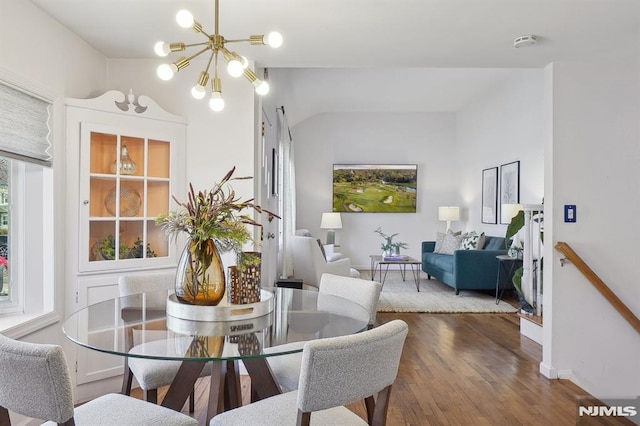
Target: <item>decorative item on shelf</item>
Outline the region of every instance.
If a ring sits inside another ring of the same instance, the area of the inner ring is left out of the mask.
[[[260,301],[261,265],[261,254],[258,252],[242,252],[240,255],[240,260],[238,265],[228,267],[230,284],[229,287],[229,301],[233,304],[241,304],[254,303]]]
[[[340,213],[322,213],[320,228],[323,229],[328,229],[327,234],[326,244],[335,244],[335,229],[342,229],[342,223]]]
[[[115,238],[111,233],[101,239],[93,245],[92,253],[95,260],[115,260],[116,256],[116,249]],[[138,237],[132,246],[130,247],[124,242],[120,240],[118,254],[118,259],[126,259],[143,258],[143,241]],[[146,253],[146,258],[156,257],[157,255],[151,248],[150,244],[147,242]]]
[[[138,237],[129,251],[128,258],[144,258],[142,257],[150,258],[157,257],[157,255],[151,248],[150,244],[147,243],[145,256],[143,256],[143,241]]]
[[[232,177],[235,170],[235,166],[224,177],[209,190],[201,191],[196,194],[191,183],[187,202],[180,202],[174,197],[172,198],[183,208],[177,211],[170,211],[168,215],[158,217],[155,222],[162,227],[169,236],[176,238],[180,232],[188,233],[189,239],[178,265],[176,276],[175,295],[180,302],[188,304],[216,306],[222,300],[225,290],[225,277],[219,252],[235,252],[239,267],[245,259],[241,255],[243,246],[252,240],[247,226],[262,226],[242,210],[251,209],[259,213],[268,213],[277,216],[255,204],[251,200],[241,201],[230,187],[225,188],[230,180],[249,179],[251,177]]]
[[[380,245],[383,252],[382,256],[386,260],[387,257],[396,257],[400,256],[400,249],[403,248],[405,249],[409,247],[406,243],[402,242],[394,242],[393,238],[399,234],[397,233],[390,235],[385,234],[379,226],[374,232],[381,236],[385,241]]]
[[[282,46],[283,38],[278,32],[271,32],[268,36],[258,35],[252,35],[244,39],[227,39],[219,34],[219,15],[218,0],[214,1],[214,33],[210,35],[204,31],[201,24],[194,20],[193,14],[186,10],[180,10],[175,17],[178,25],[184,28],[190,28],[204,36],[207,41],[200,43],[186,44],[182,42],[168,44],[160,41],[155,44],[154,51],[159,57],[166,57],[169,53],[184,51],[188,48],[198,46],[202,49],[188,57],[182,57],[173,63],[160,65],[157,69],[157,76],[163,80],[169,80],[178,72],[189,65],[191,60],[210,50],[209,58],[205,70],[200,73],[197,83],[193,86],[191,93],[194,98],[201,99],[206,95],[206,88],[209,78],[209,72],[212,62],[214,75],[211,85],[212,94],[209,105],[212,110],[217,112],[224,109],[224,99],[222,98],[221,81],[218,75],[218,58],[221,54],[227,65],[228,73],[233,77],[245,76],[249,82],[253,84],[256,93],[261,96],[267,94],[269,90],[268,83],[257,78],[256,73],[249,68],[247,58],[227,49],[226,43],[248,42],[252,45],[268,45],[275,48]]]
[[[96,260],[116,260],[116,245],[115,238],[111,233],[98,241],[93,247],[93,253]],[[118,258],[122,259],[126,258],[129,252],[129,248],[125,242],[120,241],[118,249]]]
[[[451,228],[451,221],[460,221],[460,208],[456,206],[442,206],[438,208],[438,221],[446,221],[447,225],[446,232],[449,232]]]
[[[117,172],[122,175],[133,175],[136,170],[136,163],[132,160],[128,154],[128,150],[127,146],[123,144],[121,150],[120,158],[113,161],[111,165],[111,171],[114,175]]]
[[[120,202],[119,204],[121,217],[133,217],[138,214],[142,205],[141,196],[137,190],[127,185],[120,185]],[[116,216],[117,209],[116,208],[116,197],[117,190],[114,186],[108,193],[104,202],[107,212],[113,216]]]

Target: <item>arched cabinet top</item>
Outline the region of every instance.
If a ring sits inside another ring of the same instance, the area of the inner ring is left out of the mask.
[[[143,95],[137,96],[131,88],[128,94],[115,90],[108,91],[98,97],[86,99],[66,98],[65,103],[68,106],[95,110],[145,118],[161,120],[179,123],[186,123],[186,119],[180,116],[170,113],[162,108],[150,97]]]

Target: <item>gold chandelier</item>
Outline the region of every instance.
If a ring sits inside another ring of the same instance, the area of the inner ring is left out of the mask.
[[[248,68],[248,59],[234,52],[229,50],[224,46],[228,43],[248,42],[252,45],[268,45],[275,48],[281,46],[283,39],[279,32],[272,32],[267,35],[252,35],[245,39],[225,39],[219,32],[219,23],[218,0],[215,0],[214,21],[214,34],[207,34],[189,11],[181,10],[177,13],[176,18],[178,25],[184,28],[191,28],[196,32],[205,36],[207,40],[201,43],[187,44],[182,42],[172,43],[167,43],[160,41],[156,43],[154,49],[157,55],[165,58],[169,53],[183,51],[191,47],[199,46],[203,48],[190,56],[180,58],[174,62],[160,65],[157,69],[157,76],[163,80],[170,80],[179,71],[188,66],[191,60],[208,51],[211,52],[206,68],[200,73],[197,83],[193,86],[191,93],[194,98],[201,99],[205,97],[207,84],[209,80],[209,70],[213,62],[214,75],[211,81],[211,90],[212,94],[209,103],[210,108],[214,111],[221,111],[224,107],[224,101],[222,97],[221,82],[218,76],[218,57],[220,53],[227,64],[228,73],[235,78],[243,75],[253,84],[258,95],[265,95],[269,90],[269,84],[265,81],[258,79],[254,71]]]

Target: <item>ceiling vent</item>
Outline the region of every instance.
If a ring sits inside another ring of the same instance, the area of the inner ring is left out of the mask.
[[[516,38],[515,38],[513,43],[515,48],[523,47],[536,44],[537,40],[537,37],[533,35],[523,35]]]

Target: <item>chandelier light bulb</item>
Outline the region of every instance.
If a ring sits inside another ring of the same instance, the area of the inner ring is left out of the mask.
[[[197,84],[192,87],[191,92],[192,96],[196,99],[203,99],[206,93],[205,87],[202,86]]]
[[[219,112],[223,110],[225,105],[225,102],[221,95],[221,92],[213,92],[210,100],[209,103],[210,108],[215,112]]]
[[[270,33],[269,33],[266,38],[266,44],[274,48],[279,48],[283,43],[283,38],[281,34],[278,32],[274,31]]]
[[[249,64],[249,63],[248,59],[244,56],[240,56],[243,70],[248,68]]]
[[[161,57],[165,57],[170,53],[170,49],[169,44],[162,42],[164,41],[160,41],[155,44],[154,49],[154,50],[157,55]]]
[[[236,59],[232,59],[228,62],[227,69],[228,73],[233,77],[238,77],[242,75],[243,75],[244,69],[242,62]]]
[[[174,75],[177,71],[177,67],[173,64],[161,64],[157,69],[157,74],[160,79],[167,81],[172,79]]]
[[[193,26],[194,22],[194,18],[192,14],[187,10],[180,10],[176,15],[176,21],[178,25],[184,28],[190,28]]]
[[[269,91],[270,88],[268,83],[266,81],[262,81],[262,80],[257,79],[252,83],[254,84],[256,93],[261,96],[266,95]]]

